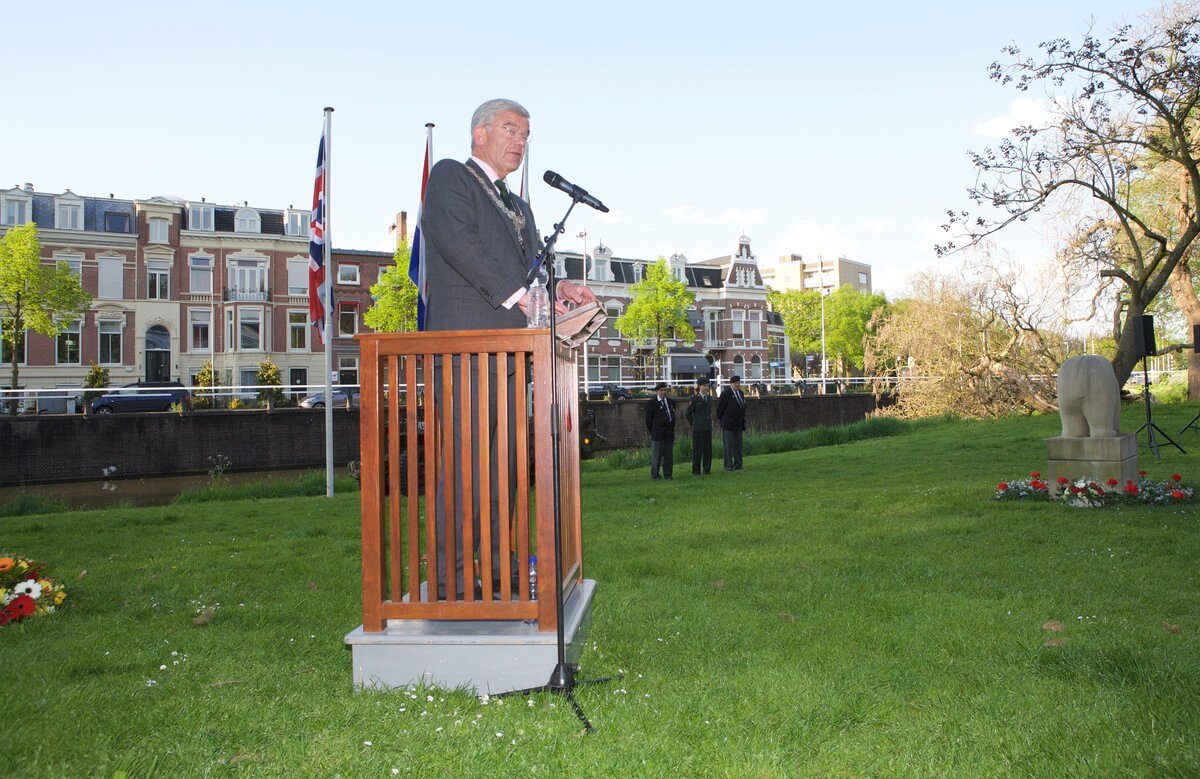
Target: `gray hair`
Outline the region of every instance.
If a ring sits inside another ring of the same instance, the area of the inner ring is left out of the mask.
[[[477,127],[491,123],[497,114],[503,111],[511,111],[526,119],[531,118],[528,110],[518,103],[512,100],[500,98],[486,101],[477,108],[473,114],[471,121],[471,130]],[[472,135],[472,148],[474,145],[474,140]]]

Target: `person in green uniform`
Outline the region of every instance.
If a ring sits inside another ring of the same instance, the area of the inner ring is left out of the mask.
[[[697,379],[698,393],[693,398],[685,413],[687,419],[692,427],[692,471],[694,475],[709,474],[711,470],[712,456],[712,433],[713,429],[712,414],[712,398],[711,385],[708,378]]]

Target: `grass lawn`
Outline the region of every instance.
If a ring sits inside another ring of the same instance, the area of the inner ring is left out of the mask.
[[[198,775],[435,776],[987,776],[1196,775],[1200,770],[1200,525],[1197,506],[1087,510],[1046,503],[993,502],[994,484],[1045,467],[1045,437],[1058,433],[1057,417],[923,424],[908,434],[747,458],[745,471],[694,478],[684,463],[673,482],[651,482],[645,470],[590,470],[584,475],[585,573],[600,582],[584,674],[624,672],[623,683],[578,689],[578,698],[598,730],[585,737],[565,701],[548,696],[481,701],[463,692],[355,693],[343,635],[360,623],[357,495],[201,503],[3,519],[1,550],[43,559],[68,586],[70,607],[54,616],[0,629],[0,740],[6,776]],[[1176,436],[1190,454],[1166,447],[1161,464],[1143,447],[1141,461],[1152,477],[1200,481],[1200,433]],[[1158,409],[1155,422],[1174,436],[1196,409],[1180,405]],[[1137,428],[1140,408],[1127,409],[1125,430]],[[212,607],[211,624],[197,628],[192,618]]]

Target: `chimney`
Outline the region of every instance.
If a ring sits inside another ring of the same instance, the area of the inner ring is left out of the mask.
[[[395,224],[397,228],[396,241],[397,249],[402,241],[407,241],[407,213],[404,211],[400,211],[396,216]]]

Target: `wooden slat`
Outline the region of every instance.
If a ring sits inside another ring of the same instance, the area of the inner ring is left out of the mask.
[[[508,352],[501,351],[496,354],[497,433],[496,454],[498,461],[499,527],[500,595],[501,601],[508,601],[512,599],[511,582],[511,548],[510,527],[508,519],[511,510],[510,497],[508,486],[510,482],[508,450],[512,443],[509,435],[510,423],[508,391]]]
[[[425,451],[426,457],[425,504],[425,538],[426,580],[436,584],[436,561],[437,557],[436,540],[436,487],[437,469],[442,453],[436,419],[436,404],[434,396],[435,368],[434,356],[428,353],[423,356],[422,366],[424,379],[425,419]],[[436,600],[436,585],[425,594],[428,600]]]
[[[382,632],[386,626],[380,605],[385,597],[383,573],[385,551],[382,542],[382,510],[383,492],[381,451],[382,443],[381,396],[378,375],[378,349],[376,343],[362,343],[361,347],[363,388],[367,402],[360,412],[360,444],[367,457],[362,460],[360,496],[361,508],[363,623],[364,632]]]
[[[490,435],[491,425],[490,401],[491,393],[491,372],[489,368],[489,356],[487,352],[481,352],[477,354],[479,379],[478,423],[477,428],[480,469],[480,560],[483,602],[491,602],[494,597],[492,547],[493,542],[491,524],[492,503],[490,498],[492,489],[491,472],[492,456]]]
[[[387,530],[388,552],[388,592],[392,598],[398,598],[402,592],[404,559],[402,554],[403,534],[401,530],[402,516],[402,497],[400,491],[399,455],[401,448],[399,421],[399,356],[394,355],[387,357],[387,393],[379,411],[386,419],[385,433],[388,456],[388,464],[386,468],[388,521]]]
[[[407,524],[408,569],[407,586],[411,598],[420,591],[420,568],[419,564],[420,550],[419,532],[420,524],[419,500],[420,494],[418,428],[418,394],[416,376],[416,356],[407,354],[404,358],[405,380],[405,405],[407,468]],[[393,493],[394,498],[398,503],[400,495]],[[399,473],[399,462],[394,467]],[[393,598],[397,598],[399,594],[393,593]]]
[[[536,539],[539,569],[538,585],[539,629],[543,631],[548,623],[553,631],[557,616],[554,599],[555,568],[558,564],[558,554],[554,543],[553,470],[552,433],[553,417],[548,406],[545,412],[534,416],[534,436],[537,448],[535,460],[536,480],[539,490],[536,511]],[[534,373],[534,395],[547,404],[555,397],[549,370],[552,354],[548,338],[535,341],[533,353]]]
[[[517,541],[518,583],[521,601],[530,601],[529,580],[529,560],[530,554],[529,531],[530,493],[529,470],[529,427],[527,377],[528,353],[517,353],[515,378],[517,419],[516,435],[517,491],[516,537]],[[535,408],[535,412],[548,413],[548,408]],[[535,395],[534,402],[539,404],[542,400]]]
[[[442,495],[444,512],[442,532],[442,552],[444,556],[444,579],[441,583],[447,600],[453,600],[457,590],[455,552],[455,495],[454,482],[456,449],[454,439],[454,382],[452,356],[446,353],[442,356],[441,377],[441,397],[437,399],[442,418],[442,427],[440,437],[442,456],[441,466],[444,477]],[[436,598],[436,594],[431,594],[431,600]],[[432,561],[436,567],[436,559]]]
[[[477,403],[471,392],[471,354],[463,353],[457,356],[460,360],[459,381],[461,405],[458,410],[457,439],[461,444],[459,455],[461,464],[460,473],[462,488],[462,505],[460,511],[462,519],[462,534],[460,539],[460,552],[463,562],[464,589],[463,598],[466,602],[474,602],[474,502],[473,463],[475,456],[471,446],[471,410]],[[450,589],[446,597],[450,600]]]

